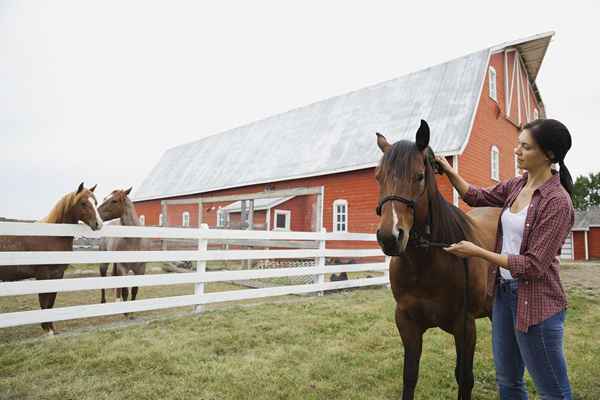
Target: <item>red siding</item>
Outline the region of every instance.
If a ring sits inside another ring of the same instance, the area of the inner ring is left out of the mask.
[[[588,243],[589,259],[600,259],[600,227],[591,227],[588,233]]]
[[[583,231],[573,231],[573,242],[574,260],[585,260],[585,235]]]

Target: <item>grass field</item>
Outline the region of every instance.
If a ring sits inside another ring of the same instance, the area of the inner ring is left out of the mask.
[[[83,320],[60,324],[64,334],[51,338],[39,337],[38,326],[0,330],[0,398],[5,399],[367,399],[396,399],[401,393],[403,348],[393,320],[394,303],[388,288],[372,288],[318,297],[291,296],[248,304],[215,305],[200,316],[193,316],[186,310],[147,314],[123,325],[120,315],[106,319]],[[597,276],[598,266],[565,267],[565,273],[577,277],[567,281],[570,305],[566,326],[565,347],[575,399],[600,399],[600,291],[581,275]],[[451,399],[456,397],[456,385],[453,378],[454,356],[452,337],[437,329],[426,332],[417,399]],[[479,320],[475,373],[474,399],[496,399],[493,362],[491,357],[490,325],[487,320]],[[528,378],[531,399],[536,399],[534,388]],[[210,290],[230,289],[216,286]]]

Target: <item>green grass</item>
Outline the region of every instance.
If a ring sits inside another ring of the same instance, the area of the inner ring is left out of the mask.
[[[224,309],[209,310],[201,316],[172,317],[152,320],[118,329],[104,329],[55,337],[22,340],[15,336],[0,345],[0,398],[5,399],[356,399],[397,399],[401,394],[403,348],[393,320],[394,303],[389,289],[376,288],[335,294],[322,297],[290,297],[252,305],[229,305]],[[575,399],[600,399],[600,298],[572,289],[569,293],[570,306],[566,324],[565,347]],[[456,386],[453,376],[455,354],[452,337],[436,329],[426,332],[416,399],[451,399],[456,397]],[[475,369],[476,381],[473,399],[495,399],[496,393],[488,320],[479,320]],[[531,399],[536,399],[534,388],[528,378]]]

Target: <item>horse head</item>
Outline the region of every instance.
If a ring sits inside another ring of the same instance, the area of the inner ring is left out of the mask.
[[[130,189],[124,190],[114,190],[110,195],[106,197],[102,203],[98,208],[99,213],[103,220],[106,221],[122,217],[126,209],[128,197],[133,187],[128,188]]]
[[[83,181],[79,186],[76,192],[72,195],[68,212],[72,217],[74,221],[82,221],[93,230],[100,230],[103,224],[97,210],[97,201],[94,194],[94,191],[97,185],[95,185],[89,189],[84,187]]]
[[[421,119],[421,124],[416,133],[415,143],[404,139],[391,145],[382,134],[377,133],[377,145],[383,153],[381,160],[376,170],[376,178],[379,188],[379,203],[377,207],[377,213],[380,218],[376,236],[379,244],[385,254],[389,256],[397,256],[405,251],[412,231],[419,226],[426,227],[429,207],[428,203],[429,195],[436,190],[434,174],[437,170],[432,151],[429,145],[430,131],[427,122]]]

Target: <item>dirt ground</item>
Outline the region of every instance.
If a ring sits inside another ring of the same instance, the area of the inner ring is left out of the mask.
[[[600,260],[583,262],[566,262],[561,260],[561,279],[566,290],[578,290],[590,295],[600,295]]]

